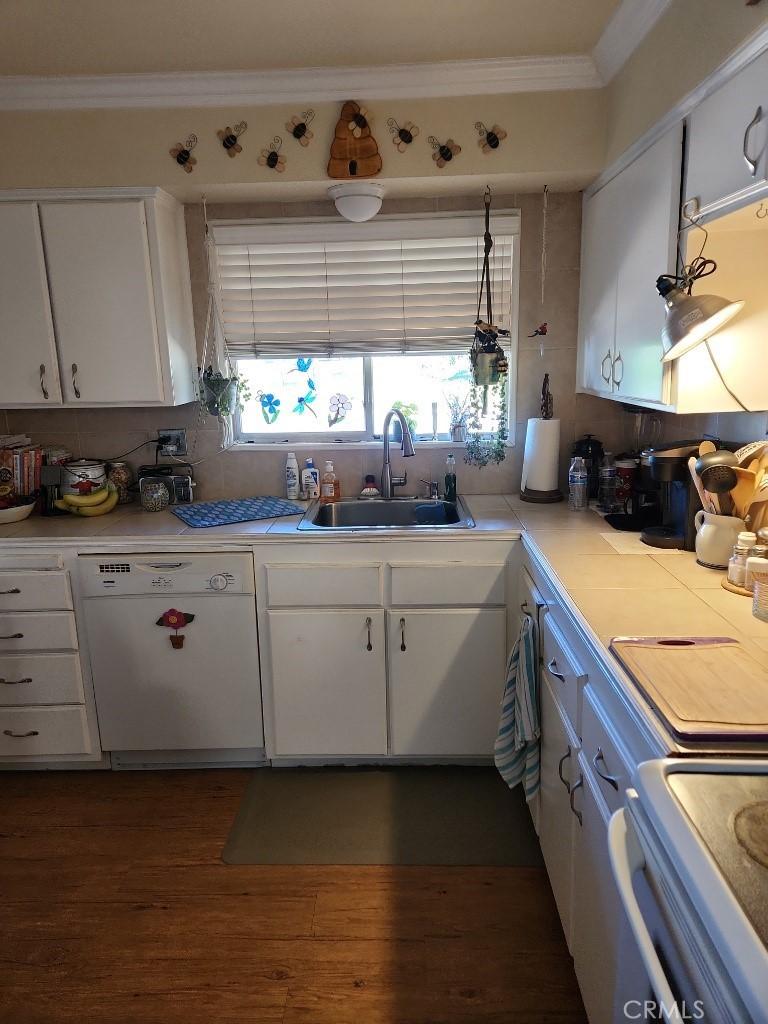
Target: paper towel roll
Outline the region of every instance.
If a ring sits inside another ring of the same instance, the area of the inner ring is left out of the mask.
[[[558,472],[560,437],[560,419],[532,418],[528,420],[522,473],[521,489],[536,492],[558,492]]]

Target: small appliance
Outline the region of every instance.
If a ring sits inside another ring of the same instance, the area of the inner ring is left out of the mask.
[[[163,484],[167,488],[169,496],[169,504],[176,504],[191,503],[193,499],[193,491],[194,485],[192,464],[179,462],[172,465],[140,465],[137,476],[140,494],[144,481],[157,481]]]
[[[644,450],[641,454],[641,478],[644,467],[648,468],[651,481],[658,486],[660,521],[657,525],[646,525],[641,530],[641,540],[651,547],[694,551],[696,533],[695,516],[700,507],[700,502],[688,469],[688,461],[691,456],[698,453],[700,439],[690,439],[662,444]]]

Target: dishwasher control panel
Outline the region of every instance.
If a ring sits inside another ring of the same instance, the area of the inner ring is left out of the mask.
[[[200,553],[110,555],[81,555],[78,561],[81,593],[83,597],[125,596],[155,594],[255,594],[255,587],[252,555],[245,553]]]

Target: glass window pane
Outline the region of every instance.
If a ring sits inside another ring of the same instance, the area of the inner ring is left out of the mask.
[[[363,432],[365,428],[363,357],[341,357],[340,358],[248,359],[237,360],[237,372],[248,382],[252,396],[241,415],[240,434],[272,434],[277,439],[293,433],[327,434],[334,438],[350,432]]]
[[[375,433],[381,433],[384,418],[390,407],[400,407],[408,420],[414,424],[416,435],[433,437],[433,403],[437,404],[437,438],[448,439],[453,416],[451,410],[467,410],[471,381],[471,368],[468,352],[446,354],[377,356],[372,358],[373,396],[373,424]],[[483,431],[492,432],[497,428],[492,415],[485,418],[481,425]]]

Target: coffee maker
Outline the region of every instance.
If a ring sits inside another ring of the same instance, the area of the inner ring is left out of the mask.
[[[657,445],[646,449],[641,454],[641,473],[646,469],[651,480],[658,489],[660,524],[648,525],[641,530],[641,540],[647,545],[658,548],[694,551],[696,532],[694,518],[701,505],[688,468],[688,461],[692,455],[698,456],[700,438]]]

